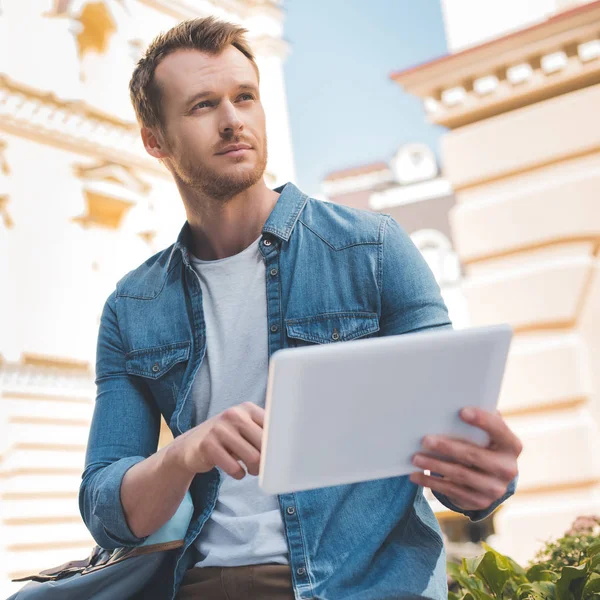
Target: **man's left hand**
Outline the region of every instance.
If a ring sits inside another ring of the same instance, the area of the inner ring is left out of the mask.
[[[414,483],[445,495],[459,509],[473,511],[486,509],[505,494],[509,483],[518,475],[517,459],[523,448],[521,441],[509,428],[499,413],[493,413],[476,408],[467,408],[462,410],[460,415],[462,420],[489,433],[490,443],[484,448],[469,442],[441,436],[426,436],[423,440],[422,445],[425,451],[434,452],[444,458],[435,458],[424,453],[418,453],[413,456],[413,464],[420,469],[428,470],[433,474],[427,475],[420,471],[411,473],[410,480]],[[442,476],[435,477],[434,473]]]

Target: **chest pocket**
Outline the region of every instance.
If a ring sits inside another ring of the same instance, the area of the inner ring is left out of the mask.
[[[149,348],[132,351],[126,354],[125,359],[126,370],[129,375],[141,377],[151,392],[163,415],[167,415],[173,411],[190,354],[191,342],[185,341]]]
[[[354,312],[342,312],[338,313],[329,313],[293,319],[287,319],[285,323],[289,347],[296,347],[314,344],[322,344],[341,341],[345,341],[372,336],[379,330],[379,321],[376,313]]]

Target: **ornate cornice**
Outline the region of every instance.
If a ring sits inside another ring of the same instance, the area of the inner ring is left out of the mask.
[[[201,3],[196,0],[138,0],[140,3],[145,4],[159,11],[172,16],[180,20],[206,16],[213,12],[218,13],[225,11],[234,15],[243,16],[248,6],[247,0],[206,0]]]
[[[409,92],[422,98],[429,118],[433,123],[455,128],[600,82],[600,0],[558,15],[534,26],[402,72],[392,74],[391,78]]]
[[[113,162],[117,156],[120,163],[129,166],[134,166],[170,178],[169,172],[165,168],[146,154],[141,141],[137,124],[121,120],[97,109],[82,101],[68,101],[57,98],[54,94],[40,91],[0,75],[0,129],[18,135],[31,138],[42,143],[59,147],[82,154],[87,154]]]

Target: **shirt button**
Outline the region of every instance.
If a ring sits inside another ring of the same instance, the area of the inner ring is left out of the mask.
[[[332,334],[332,339],[335,341],[339,340],[340,337],[338,332],[337,331]]]
[[[277,332],[279,328],[278,327],[277,325],[272,325],[270,328],[271,332],[275,333],[276,332]]]
[[[278,274],[278,270],[276,268],[272,268],[270,272],[271,276],[276,276]]]
[[[160,371],[160,367],[158,363],[156,363],[152,366],[152,370],[155,374],[156,373]]]
[[[295,513],[295,508],[291,506],[290,505],[287,509],[287,514],[290,515],[294,515]]]
[[[273,243],[268,239],[264,239],[263,243],[265,246],[269,246]]]
[[[299,567],[296,572],[297,572],[297,574],[301,576],[305,574],[306,573],[306,569],[303,567]]]

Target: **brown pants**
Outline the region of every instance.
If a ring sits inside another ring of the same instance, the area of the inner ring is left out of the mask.
[[[176,600],[294,600],[294,595],[290,569],[288,565],[268,564],[234,567],[208,567],[204,568],[194,567],[186,572]]]

